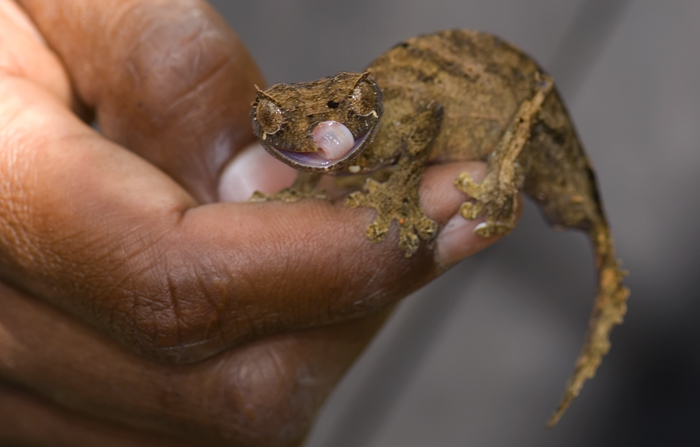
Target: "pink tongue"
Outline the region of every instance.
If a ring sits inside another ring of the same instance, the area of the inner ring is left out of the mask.
[[[313,139],[321,150],[321,154],[325,159],[333,161],[341,159],[347,155],[354,145],[354,139],[352,134],[346,126],[336,121],[326,121],[318,124],[313,131]]]

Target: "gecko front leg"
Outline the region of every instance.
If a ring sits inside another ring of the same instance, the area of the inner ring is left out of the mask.
[[[352,207],[370,207],[376,209],[377,216],[374,222],[368,226],[366,233],[371,242],[379,242],[384,239],[393,221],[397,221],[399,229],[400,247],[404,250],[406,257],[410,257],[419,249],[420,239],[428,240],[437,233],[437,223],[427,217],[421,207],[418,193],[421,178],[434,141],[439,131],[443,113],[442,107],[436,103],[431,103],[418,113],[410,116],[402,122],[401,129],[411,129],[409,133],[400,136],[397,140],[406,147],[400,157],[395,170],[386,182],[381,183],[369,178],[364,185],[364,192],[356,192],[350,195],[345,203]]]
[[[253,202],[277,201],[290,202],[296,202],[303,199],[309,198],[322,199],[327,200],[328,196],[325,190],[316,188],[323,174],[318,173],[299,171],[294,182],[290,187],[273,194],[268,195],[259,191],[255,191],[248,201]]]
[[[518,194],[524,183],[526,167],[519,165],[516,160],[530,139],[531,130],[545,99],[553,87],[553,80],[548,76],[542,75],[534,95],[530,100],[524,101],[499,142],[498,146],[489,157],[486,175],[482,183],[476,183],[468,173],[461,173],[455,181],[455,187],[473,199],[461,205],[460,214],[466,219],[471,220],[483,215],[486,221],[474,230],[479,236],[489,237],[495,234],[508,234],[515,226],[517,219]]]

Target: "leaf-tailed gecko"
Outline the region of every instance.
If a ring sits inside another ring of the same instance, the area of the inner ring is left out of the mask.
[[[622,284],[624,275],[616,258],[612,237],[601,204],[594,173],[551,77],[521,50],[494,36],[476,31],[450,30],[416,37],[400,43],[379,57],[361,73],[343,73],[308,83],[278,84],[258,93],[251,111],[253,130],[269,153],[300,171],[293,186],[269,197],[257,192],[253,200],[294,200],[323,196],[316,187],[322,174],[359,176],[365,183],[363,190],[348,195],[348,206],[376,208],[377,218],[367,229],[367,237],[374,243],[382,240],[395,220],[399,226],[400,247],[408,257],[417,251],[421,241],[435,237],[439,226],[422,212],[417,192],[425,165],[443,162],[478,160],[487,162],[486,177],[478,184],[466,172],[455,178],[455,187],[470,197],[459,209],[465,219],[485,218],[475,231],[480,236],[509,233],[515,226],[518,192],[522,190],[538,204],[551,225],[587,231],[593,245],[598,276],[598,287],[587,337],[561,402],[547,424],[555,425],[587,379],[592,377],[602,358],[608,352],[611,328],[622,321],[629,292]]]

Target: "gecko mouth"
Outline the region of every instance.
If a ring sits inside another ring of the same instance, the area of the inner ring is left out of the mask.
[[[372,132],[368,130],[354,139],[354,143],[344,156],[336,159],[329,159],[324,151],[320,150],[315,152],[296,152],[275,147],[275,149],[281,157],[291,162],[296,165],[318,171],[329,171],[344,166],[362,152],[365,143]]]

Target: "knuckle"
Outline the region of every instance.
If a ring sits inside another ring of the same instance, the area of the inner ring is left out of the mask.
[[[307,432],[317,411],[332,386],[325,380],[312,373],[308,365],[294,353],[296,347],[287,345],[285,341],[278,340],[268,344],[261,344],[248,349],[244,361],[234,365],[232,373],[225,375],[227,382],[223,384],[224,393],[221,393],[222,414],[232,416],[221,421],[220,432],[237,433],[242,444],[280,446],[295,445]]]
[[[161,6],[147,5],[139,5],[121,16],[121,20],[114,24],[114,35],[124,35],[123,30],[136,28],[134,33],[129,35],[128,39],[133,39],[123,56],[123,66],[128,68],[124,72],[134,86],[146,93],[160,92],[158,95],[146,95],[144,99],[156,102],[157,110],[168,110],[162,107],[163,103],[172,107],[184,98],[195,95],[200,87],[231,63],[226,44],[226,37],[204,9],[204,5],[191,2],[177,2]]]
[[[135,337],[127,342],[144,354],[159,361],[171,364],[185,364],[199,361],[217,354],[228,346],[223,337],[221,322],[221,303],[226,299],[197,278],[190,265],[176,266],[165,262],[148,269],[142,281],[130,288],[130,296],[123,320],[128,326],[125,331]]]

